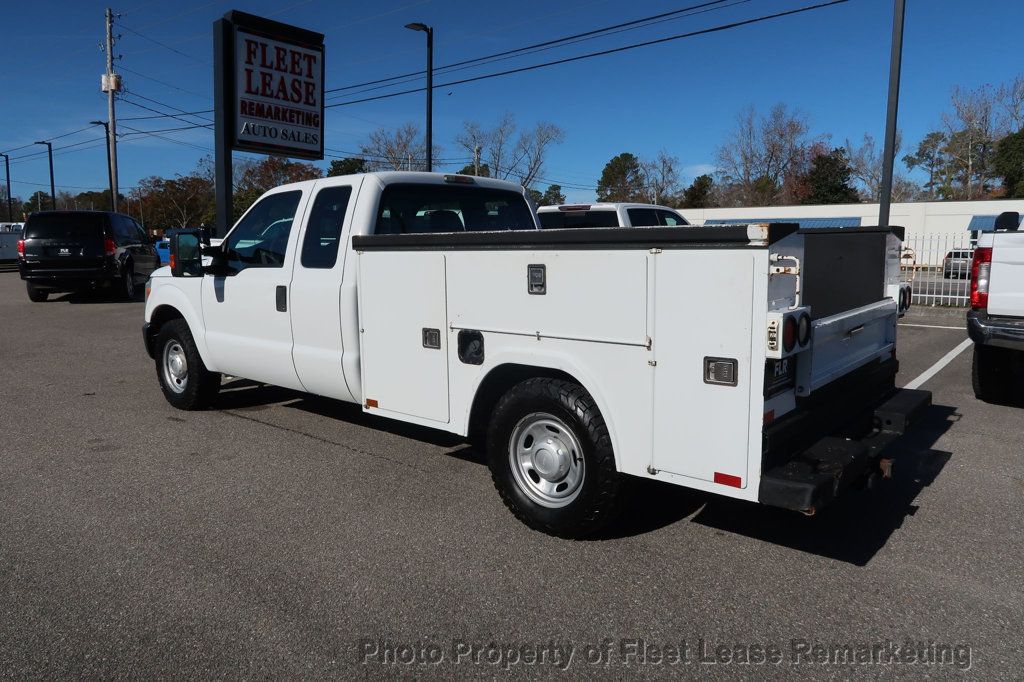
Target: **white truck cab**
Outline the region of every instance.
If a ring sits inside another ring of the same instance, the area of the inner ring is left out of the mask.
[[[603,202],[591,204],[566,204],[550,206],[542,206],[537,209],[541,227],[545,229],[600,227],[682,226],[690,223],[675,210],[668,207],[650,204]]]
[[[969,336],[974,342],[972,381],[976,397],[985,401],[1004,402],[1019,400],[1024,393],[1024,384],[1021,377],[1024,370],[1024,231],[1020,231],[1021,217],[1017,212],[1006,212],[997,217],[994,231],[980,234],[971,265],[971,309],[967,314],[967,325]]]
[[[217,247],[200,248],[197,234],[180,234],[172,239],[172,264],[154,273],[148,288],[143,336],[167,401],[184,410],[214,405],[222,373],[356,403],[369,413],[463,435],[485,449],[496,488],[509,509],[529,526],[558,536],[579,537],[594,533],[616,516],[630,475],[814,514],[845,488],[888,470],[889,447],[930,402],[928,392],[895,390],[897,317],[902,306],[884,293],[890,257],[898,259],[898,236],[890,230],[863,228],[809,242],[791,225],[539,230],[522,187],[490,179],[424,173],[377,173],[317,180],[274,188],[254,204]]]

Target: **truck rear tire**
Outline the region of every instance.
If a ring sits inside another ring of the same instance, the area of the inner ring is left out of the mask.
[[[207,408],[214,400],[220,388],[220,374],[208,371],[199,354],[187,323],[182,319],[176,319],[163,324],[157,336],[155,350],[155,358],[158,381],[167,401],[176,408],[184,410],[199,410]]]
[[[121,296],[128,301],[132,301],[136,300],[136,288],[134,278],[134,270],[132,262],[125,262],[120,280],[118,283],[118,288]]]
[[[36,288],[31,282],[27,282],[26,285],[28,297],[33,302],[45,302],[48,298],[48,291]]]
[[[607,426],[591,396],[578,384],[554,378],[532,378],[515,385],[499,400],[492,414],[487,437],[488,461],[494,485],[505,504],[516,517],[531,528],[559,537],[583,538],[594,534],[619,515],[626,495],[626,480],[617,470]]]
[[[1010,351],[999,347],[980,346],[975,344],[974,348],[972,366],[972,385],[976,398],[983,401],[1000,403],[1005,402],[1009,399],[1014,378],[1013,365],[1009,356]]]

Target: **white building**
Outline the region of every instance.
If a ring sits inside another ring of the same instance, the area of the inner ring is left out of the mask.
[[[923,237],[939,236],[968,240],[970,231],[991,231],[995,217],[1003,211],[1016,211],[1024,215],[1024,199],[1001,200],[893,203],[890,212],[890,224],[903,226],[906,230],[907,241],[918,241]],[[797,222],[806,227],[848,227],[878,225],[879,204],[859,204],[782,206],[741,208],[678,209],[693,224],[724,224],[767,220]]]

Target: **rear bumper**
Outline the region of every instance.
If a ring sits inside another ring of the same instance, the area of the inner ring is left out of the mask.
[[[995,346],[1020,350],[1024,350],[1024,318],[991,316],[984,310],[972,310],[967,313],[967,330],[970,338],[978,345]]]
[[[907,431],[925,412],[931,403],[931,392],[893,387],[897,363],[891,360],[862,368],[805,400],[798,409],[765,429],[762,473],[758,498],[761,503],[807,513],[818,511],[848,488],[863,482],[878,469],[884,450]]]
[[[45,268],[28,266],[23,262],[19,262],[19,272],[22,279],[42,288],[65,289],[85,288],[100,283],[105,283],[118,277],[117,269],[111,265],[95,267],[59,268]]]

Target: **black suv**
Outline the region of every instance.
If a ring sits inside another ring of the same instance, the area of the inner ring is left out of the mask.
[[[112,286],[125,298],[135,299],[136,284],[147,279],[152,271],[160,267],[159,256],[152,241],[132,218],[118,213],[94,211],[51,211],[31,214],[24,227],[22,239],[18,244],[19,268],[21,278],[26,281],[29,298],[36,302],[45,301],[50,292],[80,291]]]

